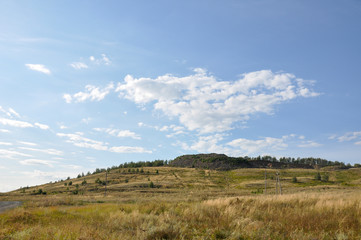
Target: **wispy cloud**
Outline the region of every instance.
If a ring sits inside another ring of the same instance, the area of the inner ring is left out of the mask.
[[[27,154],[20,152],[12,150],[2,149],[0,149],[0,157],[6,159],[12,159],[16,157],[32,157],[32,155]]]
[[[7,109],[9,110],[5,110],[1,105],[0,107],[0,112],[4,113],[7,117],[14,118],[14,117],[16,118],[20,118],[20,114],[17,113],[14,109],[10,108]]]
[[[20,141],[18,141],[18,143],[29,146],[37,146],[37,144],[32,142]]]
[[[99,150],[112,152],[119,153],[151,153],[152,151],[147,150],[141,147],[135,146],[136,147],[130,146],[116,146],[110,147],[108,143],[105,143],[101,141],[94,140],[87,138],[83,137],[83,133],[67,134],[61,133],[57,133],[57,136],[62,137],[64,137],[68,138],[67,142],[71,143],[75,146],[85,148],[90,148],[95,150]]]
[[[329,139],[332,140],[337,139],[338,142],[347,142],[354,141],[354,144],[357,145],[361,145],[361,131],[356,131],[352,132],[348,132],[343,135],[339,136],[335,135],[330,136]]]
[[[108,56],[105,54],[101,54],[101,57],[99,58],[93,57],[95,56],[91,56],[90,55],[89,60],[92,62],[98,65],[110,65],[112,63]]]
[[[319,147],[323,145],[321,144],[310,140],[308,141],[303,141],[300,145],[299,143],[298,147],[305,148],[310,148]]]
[[[152,151],[148,150],[143,149],[145,148],[139,147],[122,146],[118,146],[116,147],[112,147],[109,149],[111,152],[122,153],[152,153]]]
[[[77,93],[72,95],[68,94],[64,94],[63,97],[67,103],[71,103],[72,101],[79,102],[83,102],[88,100],[93,101],[100,101],[104,99],[106,95],[108,95],[113,88],[114,90],[114,85],[115,84],[111,83],[104,88],[100,88],[92,85],[88,85],[85,87],[86,91]]]
[[[7,142],[0,142],[0,145],[6,146],[10,146],[14,144]]]
[[[46,69],[45,65],[39,64],[25,64],[26,67],[31,70],[36,71],[49,75],[51,74],[51,72],[47,67]]]
[[[50,127],[48,125],[37,123],[35,123],[33,124],[43,130],[48,130]]]
[[[83,134],[81,133],[68,134],[62,133],[57,133],[57,136],[61,137],[65,137],[68,138],[67,142],[72,144],[78,147],[89,148],[97,150],[108,150],[108,148],[105,143],[87,138],[83,137]]]
[[[24,147],[17,147],[20,149],[25,150],[38,152],[47,154],[52,155],[62,155],[63,153],[62,151],[54,149],[40,149],[36,148]]]
[[[123,138],[124,137],[128,137],[139,140],[141,139],[140,135],[136,134],[136,133],[129,130],[122,130],[110,128],[94,128],[94,130],[100,132],[104,132],[110,135]]]
[[[22,160],[21,159],[20,164],[25,165],[44,165],[49,167],[53,167],[53,164],[57,162],[53,161],[37,159],[25,159],[27,160]]]
[[[73,68],[78,70],[83,69],[87,69],[88,67],[88,65],[82,62],[74,62],[70,64],[71,68],[72,66]]]
[[[2,118],[0,118],[0,124],[1,124],[13,127],[25,128],[34,127],[31,123],[26,122],[17,120]]]

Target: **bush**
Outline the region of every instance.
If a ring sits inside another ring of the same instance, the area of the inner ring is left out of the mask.
[[[315,180],[319,180],[317,181],[321,180],[321,176],[320,172],[317,172],[316,176],[315,174]]]
[[[150,189],[151,188],[154,188],[154,183],[151,181],[149,184]]]
[[[298,182],[297,177],[294,176],[292,179],[293,184],[294,183],[297,183]]]
[[[328,182],[329,180],[329,176],[330,175],[326,174],[322,176],[322,181]]]

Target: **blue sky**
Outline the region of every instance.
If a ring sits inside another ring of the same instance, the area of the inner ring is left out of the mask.
[[[246,1],[9,1],[0,1],[0,192],[61,179],[98,168],[113,166],[128,161],[145,161],[159,159],[172,159],[182,154],[216,152],[234,156],[254,156],[263,155],[301,157],[311,156],[349,163],[359,163],[361,152],[360,106],[361,102],[361,44],[361,1],[269,1],[258,0]]]

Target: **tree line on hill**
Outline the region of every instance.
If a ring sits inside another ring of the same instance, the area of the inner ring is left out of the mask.
[[[325,159],[309,157],[305,158],[299,158],[284,157],[278,158],[266,155],[267,156],[247,157],[249,156],[239,157],[229,157],[223,154],[210,153],[212,154],[201,154],[183,155],[178,157],[173,160],[161,160],[132,162],[126,162],[119,165],[106,168],[98,168],[92,173],[88,172],[86,175],[94,174],[122,168],[160,167],[164,166],[175,167],[186,167],[199,168],[218,169],[223,170],[239,168],[259,168],[263,167],[286,168],[305,168],[324,167],[331,166],[343,169],[354,167],[361,167],[361,164],[354,164],[353,166],[339,161],[330,161]],[[83,173],[78,175],[78,178],[86,176]]]

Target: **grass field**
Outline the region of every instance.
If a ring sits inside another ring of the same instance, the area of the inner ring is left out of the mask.
[[[25,203],[20,207],[0,214],[0,239],[361,239],[361,169],[355,169],[331,171],[319,170],[321,177],[328,175],[328,181],[315,180],[316,170],[294,169],[281,170],[267,169],[267,194],[263,194],[264,184],[264,169],[240,169],[229,171],[216,171],[163,167],[129,171],[125,169],[112,170],[108,175],[107,193],[104,197],[105,187],[96,180],[105,181],[105,172],[70,180],[19,190],[0,196],[0,200],[21,200]],[[283,194],[275,195],[275,172],[280,172]],[[36,194],[40,189],[48,194]]]

